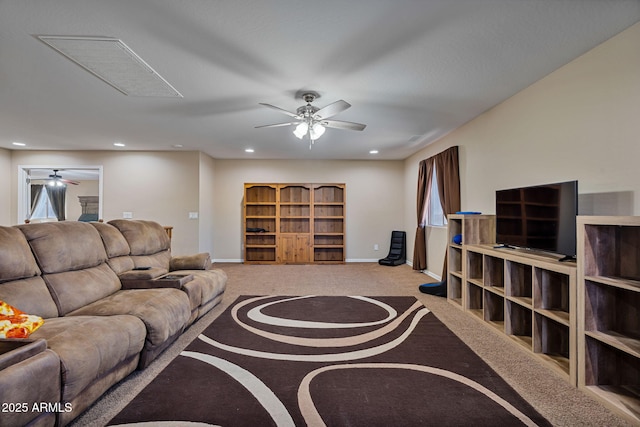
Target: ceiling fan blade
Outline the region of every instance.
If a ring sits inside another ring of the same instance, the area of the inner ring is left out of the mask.
[[[277,107],[273,105],[265,103],[258,103],[261,105],[265,106],[269,108],[274,109],[289,116],[297,118],[298,116],[299,118],[298,114],[290,112],[279,107]]]
[[[278,127],[292,125],[294,125],[298,123],[299,122],[289,122],[287,123],[270,124],[268,125],[255,126],[255,128],[261,128]]]
[[[313,116],[320,119],[325,119],[333,116],[351,107],[351,104],[343,100],[339,100],[324,107],[317,111]]]
[[[330,120],[322,120],[320,123],[326,127],[347,130],[352,130],[361,131],[365,129],[366,125],[358,123],[342,121]]]
[[[74,181],[62,178],[59,178],[59,182],[60,181],[66,184],[79,185],[79,182]]]

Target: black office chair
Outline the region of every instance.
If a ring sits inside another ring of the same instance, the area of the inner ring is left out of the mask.
[[[390,248],[388,255],[384,258],[379,260],[379,265],[394,266],[400,265],[406,263],[406,232],[402,231],[392,231],[391,239]]]

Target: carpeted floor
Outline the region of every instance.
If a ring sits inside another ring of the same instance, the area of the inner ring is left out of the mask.
[[[103,426],[119,412],[148,384],[192,341],[240,295],[324,295],[413,296],[425,305],[441,321],[459,337],[541,414],[555,426],[626,426],[630,425],[572,386],[545,366],[535,357],[504,336],[448,303],[445,299],[422,294],[418,290],[418,284],[433,281],[428,276],[412,270],[410,266],[385,267],[369,263],[351,263],[343,265],[286,265],[282,266],[264,265],[216,264],[217,268],[223,268],[229,276],[228,286],[223,302],[193,326],[172,346],[144,371],[137,372],[113,388],[91,408],[74,422],[74,426]]]

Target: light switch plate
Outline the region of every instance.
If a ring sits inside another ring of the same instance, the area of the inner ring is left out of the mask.
[[[123,212],[122,217],[122,218],[127,219],[132,219],[133,217],[133,212]]]

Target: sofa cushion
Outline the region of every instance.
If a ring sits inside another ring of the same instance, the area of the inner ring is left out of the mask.
[[[155,353],[156,349],[166,347],[168,341],[172,340],[181,333],[188,323],[191,311],[188,297],[185,293],[177,289],[161,288],[163,289],[148,289],[122,290],[70,313],[69,316],[109,316],[123,314],[135,316],[144,322],[147,331],[146,335],[145,352]]]
[[[129,256],[130,252],[129,244],[117,228],[109,224],[96,222],[92,222],[91,225],[95,227],[102,239],[108,257],[107,264],[119,275],[134,268],[135,266],[133,259]]]
[[[91,224],[99,233],[104,245],[107,255],[109,258],[121,256],[130,255],[130,249],[128,243],[120,231],[112,225],[106,223],[92,222]]]
[[[94,316],[77,316],[48,319],[45,324],[30,337],[34,339],[41,338],[46,339],[48,347],[60,356],[63,388],[62,387],[62,401],[71,401],[88,387],[103,376],[107,375],[115,368],[141,352],[144,344],[146,331],[144,325],[137,317],[123,315],[106,317]]]
[[[40,271],[26,239],[19,229],[12,227],[8,227],[0,226],[0,283],[20,279],[32,277],[39,275]]]
[[[97,266],[105,262],[107,258],[101,238],[96,229],[88,223],[70,221],[68,222],[56,222],[29,224],[17,226],[23,233],[30,245],[34,255],[43,274],[55,273],[72,270],[77,270]]]
[[[120,282],[114,272],[106,263],[106,252],[100,235],[96,229],[88,223],[72,222],[59,222],[30,224],[18,226],[25,236],[31,247],[39,266],[43,273],[43,278],[57,307],[59,315],[63,316],[72,311],[109,295],[120,289]]]
[[[45,318],[58,316],[57,307],[48,290],[44,281],[40,276],[40,272],[30,247],[23,233],[17,227],[6,227],[0,226],[0,299],[28,313]]]
[[[130,253],[132,256],[141,255],[150,255],[170,249],[170,240],[166,232],[162,226],[156,222],[144,220],[132,220],[116,219],[107,223],[118,228],[128,243],[130,248]]]

